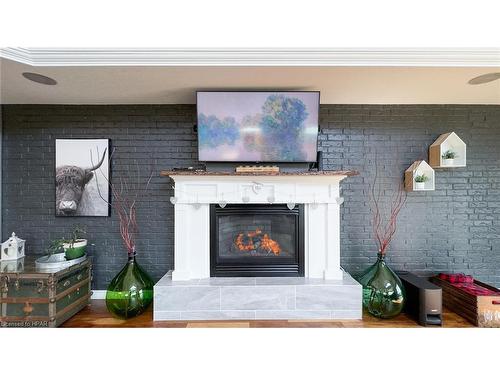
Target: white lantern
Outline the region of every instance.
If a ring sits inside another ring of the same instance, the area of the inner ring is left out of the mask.
[[[11,237],[6,241],[2,243],[1,250],[1,256],[0,260],[4,261],[15,260],[25,257],[25,241],[17,237],[14,232],[13,232]]]

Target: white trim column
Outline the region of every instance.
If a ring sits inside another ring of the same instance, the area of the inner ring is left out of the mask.
[[[175,269],[172,273],[172,279],[176,281],[183,280],[189,280],[193,278],[210,278],[210,204],[175,204],[175,240],[174,259]]]
[[[174,260],[175,268],[172,273],[172,280],[190,280],[189,261],[189,255],[186,251],[189,247],[190,232],[188,229],[187,211],[190,205],[177,203],[175,206],[175,220],[174,243]]]

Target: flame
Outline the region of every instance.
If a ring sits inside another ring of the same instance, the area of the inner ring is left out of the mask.
[[[261,247],[266,250],[271,251],[276,255],[280,255],[281,250],[280,246],[277,241],[273,240],[269,237],[267,233],[263,236],[262,240]]]
[[[246,235],[243,233],[238,234],[235,243],[239,251],[251,251],[256,249],[254,242],[254,238],[256,237],[260,238],[261,243],[259,248],[268,252],[271,252],[275,255],[279,255],[281,252],[281,248],[278,242],[270,238],[268,234],[266,233],[262,235],[262,229],[257,229],[254,231],[248,232]],[[246,236],[247,241],[244,240]]]
[[[243,240],[244,234],[242,233],[240,233],[237,238],[236,241],[236,245],[240,251],[249,251],[254,250],[254,247],[253,242],[250,237],[249,239],[249,243],[245,244]]]

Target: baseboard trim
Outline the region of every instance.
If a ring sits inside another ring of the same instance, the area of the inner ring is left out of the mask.
[[[93,293],[92,294],[91,299],[97,300],[101,300],[105,299],[106,294],[106,290],[92,290]]]

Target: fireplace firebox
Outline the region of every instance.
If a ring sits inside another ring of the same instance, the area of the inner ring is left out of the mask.
[[[304,224],[303,205],[297,205],[291,210],[284,204],[241,204],[234,204],[228,205],[223,208],[213,203],[210,207],[210,242],[211,262],[210,272],[212,277],[259,276],[304,276]]]

